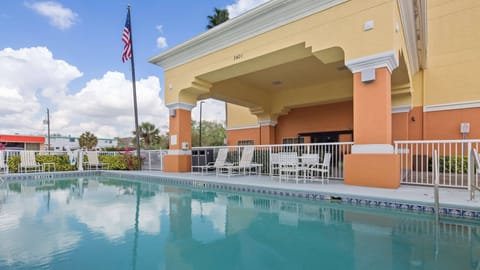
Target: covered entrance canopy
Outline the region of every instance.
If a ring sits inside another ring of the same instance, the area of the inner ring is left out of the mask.
[[[410,1],[350,0],[289,1],[285,0],[272,0],[209,31],[150,59],[151,63],[165,67],[165,101],[170,110],[170,152],[165,161],[166,171],[190,171],[189,145],[191,144],[190,111],[199,99],[212,98],[228,102],[228,125],[236,136],[252,127],[259,131],[255,143],[268,144],[281,142],[282,134],[288,134],[289,124],[281,119],[294,110],[322,106],[325,115],[315,115],[318,111],[305,114],[320,119],[335,119],[335,115],[343,115],[341,119],[328,121],[339,125],[332,125],[330,130],[307,129],[296,130],[297,134],[325,131],[351,130],[354,135],[353,139],[359,154],[377,157],[378,154],[389,155],[392,164],[396,163],[392,150],[392,105],[403,108],[412,106],[412,77],[418,71],[420,60],[417,40],[410,42],[409,38],[418,36],[414,14],[415,10],[421,8]],[[302,122],[305,117],[300,117],[291,124]]]

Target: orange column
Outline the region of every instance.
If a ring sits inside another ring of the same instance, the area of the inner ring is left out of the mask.
[[[392,137],[391,72],[399,64],[393,51],[352,61],[346,64],[352,70],[354,78],[353,90],[354,124],[354,144],[352,148],[352,154],[345,156],[344,165],[344,184],[389,188],[398,188],[400,184],[400,156],[393,154]]]
[[[266,122],[260,122],[260,144],[275,144],[275,126],[274,126],[276,123],[268,121],[268,123]]]
[[[354,95],[353,99],[354,115],[354,140],[355,144],[392,144],[391,93],[391,76],[389,70],[385,67],[376,69],[376,77],[375,81],[367,83],[362,82],[360,72],[354,73]]]
[[[170,104],[166,106],[170,109],[169,126],[169,150],[168,154],[164,156],[164,172],[191,172],[191,139],[192,135],[191,122],[191,110],[194,105],[180,104],[176,104]]]

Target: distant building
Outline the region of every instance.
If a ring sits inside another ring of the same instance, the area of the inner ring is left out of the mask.
[[[65,136],[51,136],[50,139],[50,143],[52,150],[57,150],[76,149],[80,148],[79,141],[79,137]],[[97,138],[98,142],[96,148],[99,149],[104,149],[110,147],[117,147],[118,145],[118,140],[113,138]]]
[[[43,136],[17,135],[12,135],[0,134],[0,149],[11,150],[39,150],[44,149],[45,141],[45,137]]]

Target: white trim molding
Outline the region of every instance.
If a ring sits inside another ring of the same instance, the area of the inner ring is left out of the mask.
[[[172,149],[174,150],[168,150],[167,155],[177,155],[175,156],[184,155],[192,155],[192,151],[190,150],[178,150]]]
[[[351,148],[351,153],[354,154],[392,154],[394,153],[394,149],[392,145],[388,144],[353,144]]]
[[[262,120],[264,121],[260,121],[258,122],[260,126],[276,126],[277,124],[277,122],[269,120]]]
[[[412,110],[412,106],[410,105],[403,105],[401,106],[392,106],[392,114],[401,113],[407,113],[411,111]]]
[[[398,0],[399,9],[403,27],[409,61],[410,65],[411,73],[414,74],[418,71],[420,67],[426,68],[427,46],[427,0],[406,1],[402,0]]]
[[[232,127],[226,128],[227,131],[231,131],[238,130],[249,129],[258,128],[261,126],[257,124],[258,125],[250,125],[242,126]]]
[[[164,105],[170,110],[180,109],[190,111],[197,105],[188,104],[190,103],[178,102],[174,102],[176,103],[171,103]]]
[[[394,69],[398,67],[399,63],[398,54],[393,51],[388,51],[381,53],[367,56],[347,61],[345,65],[350,69],[352,73],[362,72],[362,71],[370,69],[375,69],[385,67],[392,73]]]
[[[149,62],[163,67],[167,70],[219,50],[282,26],[311,15],[351,0],[348,0],[287,0],[271,0],[243,14],[229,20],[171,49],[161,53],[149,59]]]
[[[466,102],[452,103],[447,104],[443,104],[424,106],[422,111],[427,112],[441,111],[450,110],[465,109],[476,108],[480,108],[480,101],[470,101]]]

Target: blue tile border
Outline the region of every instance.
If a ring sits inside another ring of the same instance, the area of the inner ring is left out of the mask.
[[[107,171],[76,171],[74,172],[31,173],[27,174],[16,174],[1,176],[6,181],[18,181],[34,179],[58,178],[79,177],[99,176],[108,177],[138,181],[146,181],[150,182],[208,189],[232,192],[253,193],[269,196],[279,197],[312,201],[336,201],[343,204],[367,207],[393,209],[422,213],[435,213],[433,205],[404,201],[391,200],[376,198],[366,198],[358,196],[344,195],[340,194],[336,195],[328,194],[316,191],[302,191],[288,190],[272,187],[263,187],[235,184],[211,182],[207,180],[196,180],[184,177],[175,177],[131,174],[127,172]],[[447,217],[456,217],[468,219],[480,219],[480,209],[468,209],[445,206],[439,208],[439,215]]]

